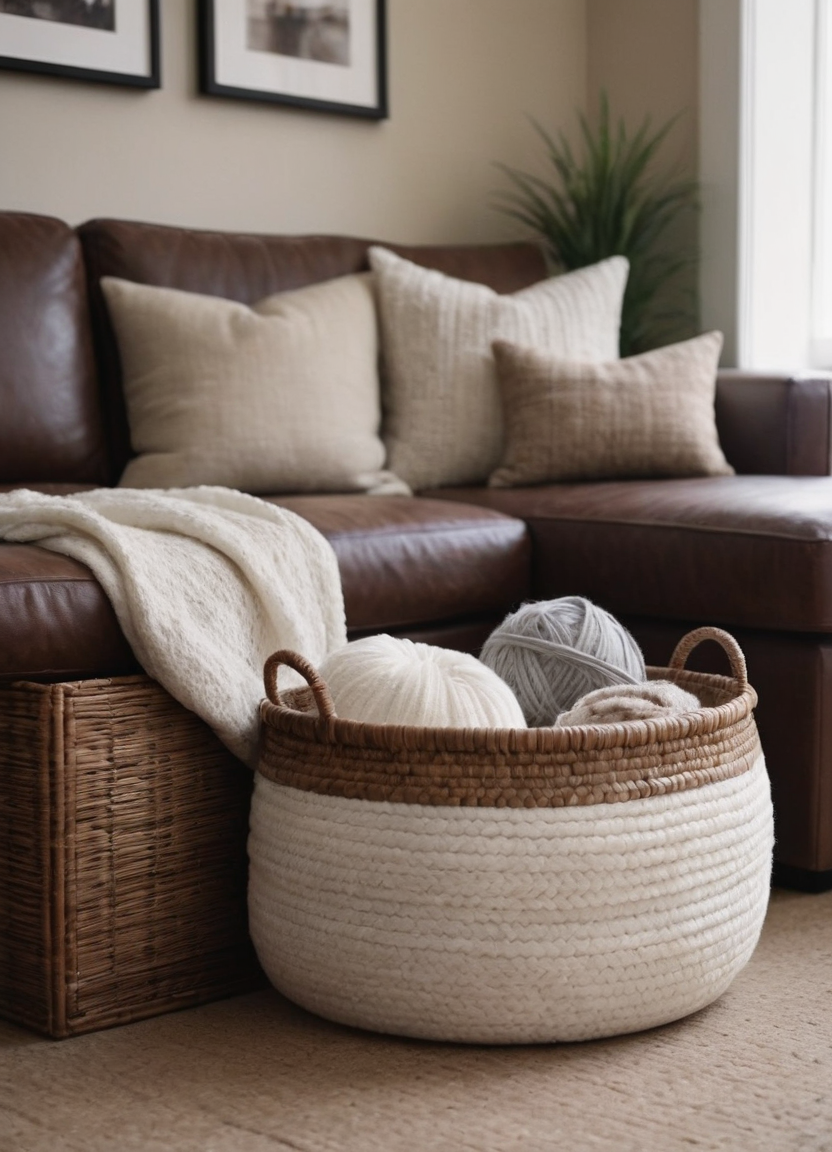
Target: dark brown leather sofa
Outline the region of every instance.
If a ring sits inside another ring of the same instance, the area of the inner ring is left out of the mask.
[[[775,792],[778,879],[815,890],[832,884],[832,385],[827,377],[752,376],[723,371],[718,382],[717,419],[722,444],[737,477],[568,484],[514,490],[446,489],[409,498],[335,494],[272,497],[309,520],[332,541],[341,566],[350,636],[382,631],[475,651],[495,622],[522,599],[583,593],[620,617],[634,630],[650,663],[665,663],[678,637],[697,623],[722,624],[740,639],[760,698],[758,720]],[[98,286],[103,274],[252,302],[268,294],[366,268],[367,241],[345,238],[230,235],[100,219],[74,230],[56,219],[0,212],[0,489],[28,486],[59,493],[116,482],[130,451],[117,352]],[[84,565],[33,546],[0,546],[0,679],[66,680],[134,672],[138,666],[101,589]],[[542,258],[532,245],[395,248],[420,263],[509,293],[543,276]],[[718,653],[701,650],[701,666],[724,670]]]

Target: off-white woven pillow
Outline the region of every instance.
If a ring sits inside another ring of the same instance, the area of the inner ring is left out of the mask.
[[[551,278],[511,295],[501,295],[484,285],[463,281],[422,267],[379,247],[370,248],[370,261],[377,280],[384,367],[385,438],[390,469],[414,489],[484,482],[500,459],[502,448],[502,418],[491,344],[497,338],[534,346],[544,351],[580,360],[607,361],[617,357],[621,308],[629,265],[624,257],[615,257],[584,269]]]
[[[733,474],[720,446],[715,422],[714,401],[717,364],[722,344],[722,333],[712,332],[687,341],[614,362],[594,364],[563,360],[503,341],[494,343],[506,428],[506,444],[502,462],[489,479],[493,488],[569,480]]]
[[[370,274],[348,276],[268,297],[252,307],[218,298],[104,277],[102,285],[116,334],[124,372],[124,389],[135,459],[129,462],[120,480],[121,486],[164,488],[205,484],[231,487],[254,493],[407,489],[383,470],[385,450],[379,434],[380,412],[377,321]]]

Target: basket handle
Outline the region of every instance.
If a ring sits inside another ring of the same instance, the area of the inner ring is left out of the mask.
[[[722,629],[709,626],[704,626],[691,631],[679,641],[670,659],[669,668],[679,670],[684,669],[688,658],[695,647],[707,640],[716,641],[724,650],[728,658],[733,675],[745,689],[748,685],[746,660],[741,648],[733,636]]]
[[[277,707],[285,707],[280,701],[277,678],[278,666],[284,664],[296,671],[306,680],[312,691],[320,716],[326,720],[336,718],[336,713],[328,686],[313,665],[306,658],[291,650],[283,649],[277,651],[268,658],[264,667],[264,681],[266,693],[271,703]]]

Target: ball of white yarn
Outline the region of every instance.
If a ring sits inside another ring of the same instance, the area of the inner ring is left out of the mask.
[[[583,597],[571,596],[548,601],[530,602],[508,616],[492,633],[483,647],[480,659],[512,688],[530,726],[551,726],[560,713],[572,707],[578,699],[593,690],[611,684],[634,684],[646,680],[643,655],[631,634],[610,614]]]
[[[507,684],[472,655],[384,635],[378,635],[354,641],[328,655],[318,669],[329,688],[337,716],[343,718],[377,724],[440,727],[484,727],[507,728],[526,727],[521,707]]]
[[[634,685],[613,685],[595,690],[580,698],[572,708],[558,716],[556,727],[612,723],[634,720],[654,719],[698,709],[702,706],[697,697],[670,681],[656,680]]]

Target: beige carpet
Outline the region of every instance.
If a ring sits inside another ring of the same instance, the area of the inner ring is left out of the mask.
[[[749,966],[719,1003],[685,1021],[636,1036],[576,1045],[504,1048],[450,1046],[359,1033],[315,1018],[267,991],[66,1042],[45,1041],[11,1025],[0,1024],[0,1149],[4,1152],[139,1150],[143,1152],[527,1152],[703,1152],[819,1152],[832,1149],[832,893],[816,896],[776,891],[762,940]]]

